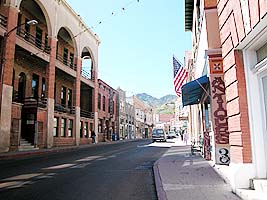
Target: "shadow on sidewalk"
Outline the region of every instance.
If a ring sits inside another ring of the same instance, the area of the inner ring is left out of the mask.
[[[164,199],[175,200],[179,199],[188,200],[196,199],[205,200],[226,200],[231,199],[236,200],[240,198],[233,194],[230,187],[217,173],[210,165],[205,159],[203,159],[199,153],[192,155],[191,152],[191,146],[180,146],[170,148],[168,152],[167,152],[155,163],[154,168],[155,178],[157,191],[159,199]]]

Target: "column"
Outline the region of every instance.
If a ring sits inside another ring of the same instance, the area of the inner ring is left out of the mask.
[[[53,136],[54,116],[54,108],[55,100],[54,93],[55,87],[54,89],[55,81],[55,73],[56,57],[57,39],[55,38],[50,38],[49,40],[51,52],[50,50],[50,60],[48,66],[47,64],[46,73],[46,77],[47,91],[46,89],[47,95],[47,148],[49,148],[53,147],[54,140]]]
[[[12,83],[13,69],[15,50],[16,34],[16,30],[10,32],[9,36],[4,38],[3,44],[4,46],[2,47],[3,55],[1,70],[1,85],[0,92],[1,90],[0,99],[0,152],[5,152],[9,151],[10,143],[11,124],[12,108],[12,89],[13,91]],[[7,26],[7,32],[8,32],[17,26],[18,13],[17,9],[13,7],[9,7],[7,10],[7,15],[8,19]]]
[[[76,59],[75,57],[76,70],[75,88],[74,104],[75,108],[75,123],[74,121],[75,137],[76,145],[79,145],[80,141],[80,98],[81,88],[81,77],[82,59],[78,57]]]

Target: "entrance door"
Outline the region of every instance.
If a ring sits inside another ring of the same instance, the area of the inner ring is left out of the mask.
[[[34,144],[34,138],[35,136],[36,114],[30,111],[33,111],[29,109],[23,109],[22,114],[22,122],[21,137],[32,144]]]

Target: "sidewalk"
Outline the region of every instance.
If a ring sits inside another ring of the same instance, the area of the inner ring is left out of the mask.
[[[191,155],[191,148],[188,144],[186,147],[182,141],[177,141],[154,165],[153,169],[154,169],[156,187],[158,198],[160,200],[176,200],[180,199],[185,200],[237,200],[239,199],[236,195],[232,193],[230,186],[220,177],[205,159],[203,159],[197,152],[195,155]]]

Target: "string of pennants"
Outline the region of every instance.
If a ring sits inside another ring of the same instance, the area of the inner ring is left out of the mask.
[[[132,4],[136,3],[140,3],[140,0],[132,0],[130,1],[125,5],[119,9],[119,10],[115,12],[116,11],[112,11],[110,15],[107,17],[100,20],[94,25],[89,28],[92,30],[93,30],[97,29],[99,25],[103,24],[107,19],[108,18],[114,17],[115,16],[121,13],[126,11]],[[86,29],[82,31],[73,37],[74,38],[76,37],[84,32],[85,32],[89,29]]]

